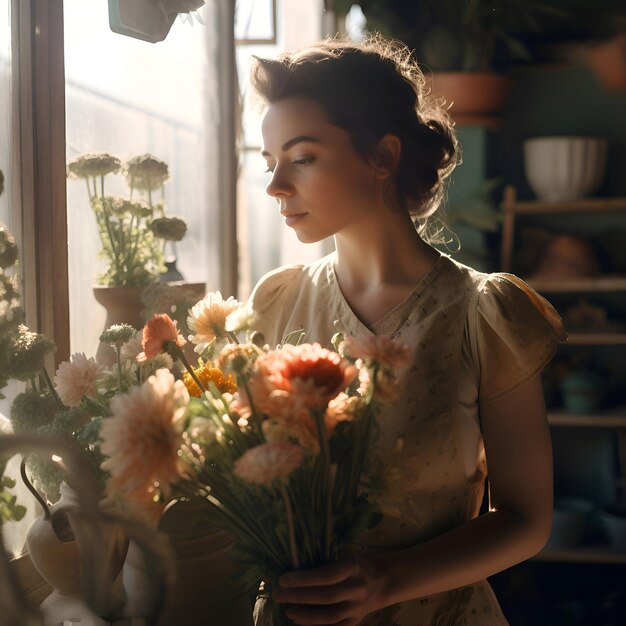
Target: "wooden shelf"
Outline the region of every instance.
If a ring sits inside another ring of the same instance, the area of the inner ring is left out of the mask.
[[[584,415],[569,413],[564,410],[556,410],[548,412],[548,420],[551,426],[584,427],[607,428],[626,428],[626,407],[620,407],[620,409],[594,414]]]
[[[605,275],[594,278],[576,279],[563,280],[565,279],[552,279],[530,278],[525,279],[528,284],[538,291],[552,293],[564,293],[571,292],[576,293],[603,292],[626,291],[626,276],[621,275],[609,276]]]
[[[626,333],[568,333],[568,338],[564,345],[622,345],[626,344]]]
[[[511,211],[520,214],[546,214],[598,212],[620,213],[622,212],[626,213],[626,198],[591,198],[572,201],[562,202],[528,201],[517,201],[513,203],[503,203],[502,208],[506,211]]]
[[[553,550],[545,549],[531,559],[536,561],[553,562],[587,563],[610,564],[626,564],[626,553],[621,553],[615,552],[609,545],[599,545],[597,546],[582,546],[565,550]]]

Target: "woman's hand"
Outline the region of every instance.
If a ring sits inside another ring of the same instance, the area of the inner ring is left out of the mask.
[[[372,558],[360,554],[342,557],[334,563],[306,570],[293,571],[282,576],[279,580],[279,587],[273,596],[275,601],[288,605],[287,616],[298,625],[316,626],[320,625],[353,626],[357,624],[369,613],[385,605],[383,598],[384,581],[380,571]]]

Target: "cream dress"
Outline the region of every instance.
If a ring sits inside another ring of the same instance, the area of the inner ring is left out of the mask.
[[[303,328],[306,340],[330,347],[331,336],[338,330],[354,336],[385,334],[414,348],[414,364],[402,373],[402,395],[379,415],[381,431],[376,447],[385,464],[385,492],[377,501],[384,516],[382,522],[367,534],[364,541],[372,549],[400,549],[428,540],[479,515],[487,469],[477,405],[505,395],[538,373],[554,355],[557,342],[564,339],[561,320],[551,305],[517,277],[507,274],[482,274],[441,254],[435,264],[404,301],[368,328],[353,312],[339,289],[335,272],[335,252],[312,264],[282,267],[261,278],[250,299],[259,319],[256,325],[271,346],[281,343],[287,333]],[[362,621],[363,626],[495,626],[508,624],[487,581],[481,581],[462,588],[394,605],[371,614]]]

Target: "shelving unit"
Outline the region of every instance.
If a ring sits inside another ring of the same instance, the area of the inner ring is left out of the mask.
[[[504,217],[502,235],[501,270],[507,272],[511,272],[515,230],[515,223],[517,215],[544,215],[570,213],[626,213],[626,198],[594,199],[586,199],[564,202],[517,201],[515,188],[509,185],[505,188],[502,206]],[[587,279],[579,281],[550,281],[547,291],[610,291],[616,289],[626,290],[626,276],[614,277],[607,276],[596,279]]]
[[[514,272],[513,256],[517,218],[557,215],[593,213],[598,214],[622,214],[626,217],[626,198],[588,199],[565,202],[517,201],[515,189],[511,186],[506,186],[502,203],[503,221],[501,259],[501,269],[505,272]],[[616,430],[618,450],[618,474],[614,485],[619,489],[626,490],[626,405],[593,414],[582,415],[570,413],[563,409],[549,409],[548,420],[551,428],[599,428]],[[599,277],[563,280],[557,279],[531,278],[526,280],[533,288],[549,297],[556,295],[565,297],[572,295],[608,297],[612,294],[626,293],[626,274],[606,274]],[[626,553],[616,553],[608,544],[598,545],[585,545],[565,550],[544,550],[534,557],[535,561],[562,563],[626,564]],[[581,346],[614,346],[621,351],[626,344],[626,322],[623,330],[616,324],[617,331],[609,332],[568,332],[567,346],[571,349]]]

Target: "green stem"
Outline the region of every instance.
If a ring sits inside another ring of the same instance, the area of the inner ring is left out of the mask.
[[[42,367],[41,372],[44,380],[50,392],[58,406],[61,410],[65,410],[67,407],[64,405],[54,387],[54,385],[46,369]]]
[[[119,392],[123,392],[122,374],[121,361],[121,350],[119,346],[115,346],[114,348],[116,355],[117,370],[118,376],[118,380]]]
[[[92,201],[94,197],[91,192],[91,189],[89,184],[89,180],[86,176],[85,181],[87,186],[88,192],[88,196],[90,200],[90,202]]]
[[[300,567],[295,536],[295,527],[290,500],[283,480],[280,480],[280,488],[283,499],[285,503],[287,519],[291,557],[294,569],[299,569]]]
[[[173,351],[176,357],[180,359],[184,366],[187,370],[194,381],[202,392],[204,393],[208,392],[204,386],[198,378],[183,352],[182,348],[174,343],[175,348]]]
[[[227,336],[236,344],[240,344],[240,342],[237,337],[235,332],[229,331],[228,333],[227,331]]]
[[[254,418],[254,422],[256,430],[261,442],[265,441],[261,424],[261,420],[255,408],[253,399],[249,389],[248,382],[246,378],[242,375],[238,375],[238,386],[243,384],[248,401],[250,405],[251,411]]]
[[[315,412],[315,418],[323,465],[323,482],[326,488],[326,496],[325,509],[326,515],[324,537],[324,550],[326,561],[330,561],[330,550],[332,538],[332,492],[333,480],[331,475],[330,456],[330,451],[324,420],[324,412]]]

